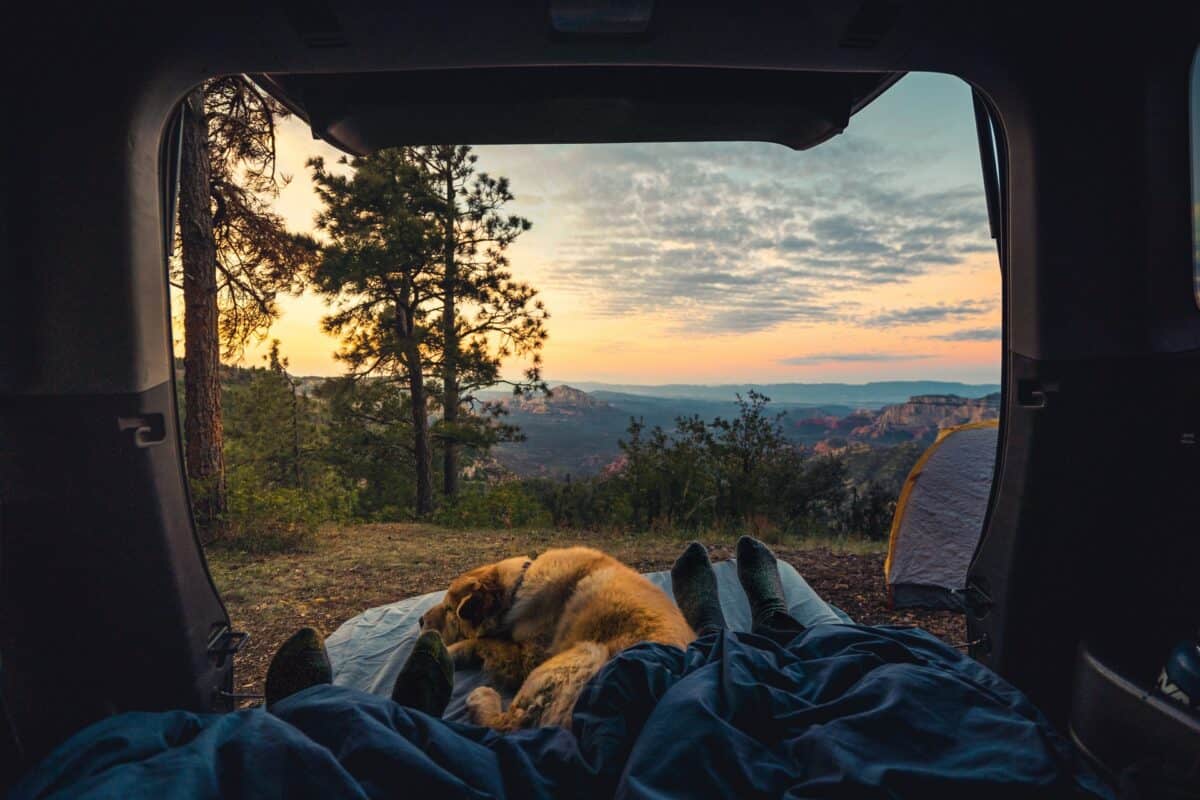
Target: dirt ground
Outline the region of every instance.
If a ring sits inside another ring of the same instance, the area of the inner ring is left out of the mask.
[[[533,555],[550,547],[584,544],[601,548],[642,572],[668,569],[688,539],[651,534],[585,534],[567,531],[459,531],[419,524],[375,524],[323,531],[305,552],[257,555],[216,548],[208,553],[209,566],[237,630],[249,631],[251,637],[237,660],[235,682],[239,693],[260,693],[267,666],[276,648],[298,627],[310,626],[327,635],[362,610],[446,587],[453,576],[476,566],[513,555]],[[771,545],[778,556],[794,565],[820,595],[861,623],[918,625],[954,645],[966,641],[963,616],[948,612],[888,610],[883,578],[883,544],[790,541]],[[716,540],[703,539],[715,561],[732,556],[734,537]]]

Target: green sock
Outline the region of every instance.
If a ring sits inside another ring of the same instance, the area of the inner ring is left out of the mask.
[[[314,629],[306,627],[296,632],[278,649],[269,666],[265,681],[265,695],[268,708],[284,698],[315,685],[332,683],[332,668],[322,639]]]
[[[398,676],[392,691],[392,699],[400,704],[440,718],[449,702],[453,687],[454,669],[452,660],[438,631],[426,631],[419,636],[409,657]]]

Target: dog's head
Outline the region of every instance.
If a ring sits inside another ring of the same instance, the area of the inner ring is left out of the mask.
[[[524,557],[515,557],[469,571],[452,582],[441,603],[428,610],[420,619],[421,630],[437,630],[447,644],[496,632],[502,628],[504,616],[513,597],[514,591],[530,561]]]

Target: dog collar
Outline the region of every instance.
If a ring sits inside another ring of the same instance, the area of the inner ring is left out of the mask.
[[[517,593],[521,587],[525,578],[527,572],[532,563],[532,559],[527,559],[522,566],[519,576],[514,583],[507,600],[506,608],[511,608]]]

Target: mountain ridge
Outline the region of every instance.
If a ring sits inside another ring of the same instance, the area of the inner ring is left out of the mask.
[[[570,386],[588,393],[604,392],[667,399],[733,401],[738,393],[744,395],[752,390],[764,394],[777,403],[810,404],[831,404],[872,407],[904,402],[916,395],[956,395],[962,397],[980,397],[1000,392],[1000,384],[971,384],[954,381],[913,380],[909,381],[873,381],[859,384],[839,382],[728,383],[724,384],[634,384],[581,381],[563,382]]]
[[[677,399],[603,391],[590,393],[569,385],[557,385],[549,396],[511,397],[503,403],[509,412],[507,421],[520,427],[525,440],[501,445],[494,451],[497,462],[521,476],[545,476],[586,475],[598,472],[619,455],[619,440],[626,438],[630,419],[639,419],[649,426],[672,430],[676,418],[696,415],[706,420],[737,417],[738,408],[734,400]],[[821,454],[856,449],[871,449],[909,443],[923,448],[944,427],[998,417],[1000,393],[993,392],[974,398],[953,394],[918,394],[874,408],[834,404],[770,403],[769,412],[783,412],[780,422],[784,436]]]

